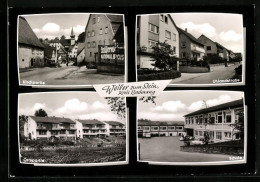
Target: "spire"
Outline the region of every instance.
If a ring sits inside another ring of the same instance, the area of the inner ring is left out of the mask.
[[[71,35],[72,36],[74,36],[73,28],[72,26]]]

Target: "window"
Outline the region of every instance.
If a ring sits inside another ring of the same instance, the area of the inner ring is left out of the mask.
[[[70,130],[69,133],[70,134],[75,134],[75,131],[74,130]]]
[[[151,47],[151,48],[156,46],[158,43],[158,42],[152,40],[148,40],[149,47]]]
[[[21,60],[24,61],[24,59]]]
[[[165,31],[165,38],[171,39],[171,32],[166,30]]]
[[[96,46],[96,42],[94,40],[92,43],[92,47],[95,48]]]
[[[177,47],[173,46],[173,54],[177,53],[176,52],[176,48]]]
[[[222,112],[218,112],[217,117],[217,123],[222,123]]]
[[[186,42],[181,42],[181,46],[182,48],[186,48]]]
[[[177,34],[173,33],[173,41],[176,41],[176,35]]]
[[[73,127],[76,125],[72,124],[70,126],[71,128],[75,128]]]
[[[168,24],[168,17],[166,15],[164,18],[166,24]]]
[[[47,133],[47,131],[43,130],[39,130],[39,135],[46,135]]]
[[[216,139],[221,140],[222,140],[222,132],[216,132]]]
[[[181,126],[176,126],[176,129],[179,130],[183,130],[183,127]]]
[[[231,132],[224,132],[224,137],[227,138],[231,138]]]
[[[100,17],[97,17],[97,21],[99,24],[100,20]]]
[[[141,126],[138,126],[138,130],[142,129],[141,128]]]
[[[106,45],[106,38],[104,41],[104,45]]]
[[[160,130],[166,130],[168,128],[166,126],[162,126],[161,125]]]
[[[92,57],[92,52],[90,52],[90,57]]]
[[[95,36],[95,31],[93,29],[92,34],[92,36]]]
[[[198,135],[198,131],[196,129],[195,131],[195,135]]]
[[[186,56],[186,52],[182,52],[182,58],[185,58]]]
[[[105,27],[105,34],[109,33],[108,32],[108,27]]]
[[[168,126],[168,130],[175,130],[175,127],[173,126]]]
[[[159,127],[153,127],[150,129],[155,130],[159,130]]]
[[[230,111],[226,111],[225,113],[224,111],[225,123],[231,123],[231,112]]]
[[[150,130],[150,127],[147,127],[147,126],[142,129],[146,130]]]
[[[149,31],[157,34],[159,33],[159,27],[149,23]]]
[[[90,48],[91,46],[90,42],[89,41],[87,47]]]
[[[102,28],[100,28],[99,34],[102,35],[103,33]]]
[[[90,37],[90,33],[89,30],[87,34],[88,36],[89,37]]]
[[[191,117],[191,124],[194,124],[194,119],[195,118]]]
[[[96,19],[94,17],[92,20],[92,24],[95,24],[96,23]]]
[[[66,130],[62,130],[61,129],[60,134],[66,134]]]
[[[211,50],[211,46],[207,46],[207,50]]]

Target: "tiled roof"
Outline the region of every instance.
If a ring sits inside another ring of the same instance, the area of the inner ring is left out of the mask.
[[[205,45],[202,43],[191,34],[178,27],[177,28],[179,32],[184,34],[185,35],[192,41],[203,46]]]
[[[83,42],[79,42],[78,45],[77,54],[81,54],[80,53],[85,47],[85,43]]]
[[[186,115],[185,116],[185,117],[195,115],[202,114],[210,112],[223,110],[225,109],[239,107],[243,106],[243,99],[239,99],[241,100],[237,100],[222,104],[218,105],[203,109],[190,113]]]
[[[122,23],[123,21],[123,15],[113,15],[107,14],[106,16],[108,17],[111,22],[117,22]]]
[[[182,121],[171,121],[173,122],[167,121],[152,121],[148,120],[144,121],[145,120],[140,121],[139,119],[138,124],[140,126],[167,126],[184,125],[184,122]]]
[[[71,39],[62,39],[64,40],[60,40],[60,43],[65,47],[66,46],[70,46],[71,44]]]
[[[30,116],[30,118],[32,118],[35,122],[44,123],[68,123],[75,124],[75,122],[68,118],[52,117],[44,117]]]
[[[44,48],[44,46],[39,40],[35,33],[34,33],[32,29],[24,17],[19,17],[19,26],[18,39],[18,43],[29,45],[41,48]]]
[[[110,125],[116,126],[120,126],[125,125],[123,123],[112,121],[106,121],[106,123],[108,123]]]
[[[82,124],[86,124],[91,125],[100,124],[104,125],[104,123],[95,119],[93,120],[76,120],[78,121],[82,123]]]
[[[217,42],[215,42],[217,46],[218,46],[223,49],[227,49],[226,50],[228,49],[226,48]]]

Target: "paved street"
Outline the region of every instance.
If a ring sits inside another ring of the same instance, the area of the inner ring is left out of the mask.
[[[222,80],[229,79],[233,78],[235,74],[235,70],[234,69],[240,65],[232,65],[228,67],[226,67],[223,65],[219,66],[211,67],[211,72],[207,73],[181,73],[181,77],[177,78],[172,80],[171,84],[213,84],[213,80]]]
[[[186,152],[180,151],[180,146],[184,144],[182,141],[179,141],[179,137],[153,137],[149,139],[147,138],[145,139],[139,138],[138,141],[140,144],[141,151],[140,160],[148,161],[165,162],[204,162],[223,161],[229,161],[229,155],[213,154],[200,153],[196,153]]]
[[[45,85],[86,85],[112,83],[117,83],[124,82],[124,75],[117,75],[103,74],[97,73],[97,69],[87,69],[86,67],[82,67],[70,66],[67,67],[63,65],[62,67],[56,68],[45,67],[43,68],[34,68],[24,72],[20,73],[20,80],[22,85],[24,80],[29,81],[40,81],[45,82]]]

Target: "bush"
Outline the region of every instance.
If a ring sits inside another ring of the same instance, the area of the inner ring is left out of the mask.
[[[178,71],[170,70],[172,71],[163,71],[145,70],[146,71],[151,73],[144,73],[139,75],[139,71],[138,74],[138,81],[142,81],[157,80],[162,80],[173,79],[177,78],[181,76],[181,73]]]
[[[203,57],[203,61],[205,61],[209,63],[210,64],[214,64],[225,63],[226,61],[226,59],[224,59],[216,54],[210,54],[208,55]]]

